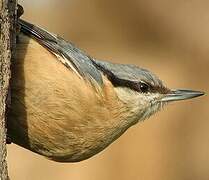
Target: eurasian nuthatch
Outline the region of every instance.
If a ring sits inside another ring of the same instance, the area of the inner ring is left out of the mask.
[[[116,64],[105,61],[100,61],[89,56],[69,42],[56,35],[23,20],[19,20],[19,24],[21,28],[18,38],[15,60],[12,64],[11,97],[11,106],[8,119],[8,134],[13,142],[32,151],[47,157],[55,161],[64,162],[74,162],[86,159],[96,154],[105,148],[120,136],[131,126],[149,117],[160,109],[169,102],[174,101],[192,98],[203,95],[203,92],[188,90],[171,90],[165,86],[159,78],[151,72],[147,70],[134,65]]]

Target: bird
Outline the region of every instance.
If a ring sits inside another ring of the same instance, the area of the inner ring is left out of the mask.
[[[93,58],[70,42],[66,41],[61,37],[29,22],[19,19],[17,24],[21,27],[17,37],[16,53],[11,66],[12,73],[11,82],[11,103],[8,115],[7,126],[9,136],[12,142],[38,154],[46,157],[51,160],[59,162],[78,162],[90,158],[106,148],[123,134],[130,127],[148,118],[155,113],[160,110],[167,104],[171,102],[193,98],[203,95],[205,92],[185,89],[171,89],[165,86],[163,82],[153,73],[147,69],[141,68],[135,65],[125,64],[118,64]]]

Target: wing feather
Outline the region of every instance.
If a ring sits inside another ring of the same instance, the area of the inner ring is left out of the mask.
[[[19,19],[18,24],[19,24],[21,28],[21,32],[22,32],[32,37],[37,40],[40,44],[44,46],[51,52],[58,57],[59,60],[66,66],[71,69],[75,71],[82,77],[91,81],[94,80],[100,85],[102,85],[103,84],[101,72],[95,67],[93,63],[93,59],[90,57],[85,53],[79,49],[75,47],[72,43],[65,41],[64,39],[57,35],[49,32],[44,29],[34,25],[21,19]]]

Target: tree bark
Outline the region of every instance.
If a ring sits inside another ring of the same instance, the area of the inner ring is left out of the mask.
[[[16,0],[0,0],[0,180],[5,180],[9,179],[8,176],[6,157],[7,152],[6,149],[6,129],[5,125],[6,119],[6,108],[8,104],[8,93],[10,74],[10,65],[12,54],[11,48],[12,49],[13,49],[15,44],[15,32],[16,26],[15,22],[16,16],[16,6],[17,8]]]

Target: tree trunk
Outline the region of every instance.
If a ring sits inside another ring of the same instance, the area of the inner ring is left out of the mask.
[[[8,104],[8,91],[10,75],[10,65],[12,54],[11,49],[13,49],[13,45],[15,45],[15,23],[16,15],[15,15],[17,4],[16,5],[16,0],[0,0],[0,164],[0,180],[6,180],[8,179],[8,175],[6,159],[6,131],[5,124],[6,118],[5,120],[6,114],[6,107]]]

